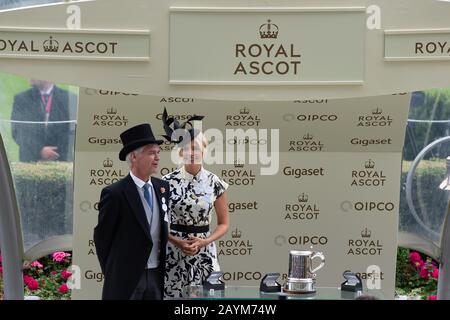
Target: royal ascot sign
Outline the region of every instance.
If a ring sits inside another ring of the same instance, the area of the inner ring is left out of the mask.
[[[143,61],[148,61],[150,56],[150,36],[149,31],[90,30],[74,31],[59,29],[38,29],[0,28],[0,58],[15,58],[89,60]]]
[[[365,8],[355,7],[350,8],[257,9],[249,8],[236,10],[211,8],[198,9],[188,8],[170,8],[170,83],[177,84],[275,84],[362,84],[364,80]]]
[[[450,60],[450,29],[426,29],[422,30],[385,30],[385,59],[388,61],[395,61],[408,60],[412,61],[429,60]]]

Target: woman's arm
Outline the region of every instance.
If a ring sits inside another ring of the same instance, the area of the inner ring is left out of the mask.
[[[213,232],[211,233],[209,237],[203,239],[196,237],[191,237],[191,244],[195,245],[199,249],[208,245],[212,242],[220,238],[225,235],[228,230],[229,226],[228,204],[226,191],[214,202],[217,219],[217,226]]]
[[[179,248],[185,254],[190,256],[195,255],[198,250],[196,249],[198,248],[189,243],[191,242],[188,240],[184,240],[173,235],[172,236],[169,232],[168,240],[173,244]]]

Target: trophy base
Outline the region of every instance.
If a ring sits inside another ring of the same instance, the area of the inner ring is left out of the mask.
[[[283,287],[283,292],[290,294],[308,294],[315,293],[316,291],[315,279],[295,279],[289,278],[286,282]]]

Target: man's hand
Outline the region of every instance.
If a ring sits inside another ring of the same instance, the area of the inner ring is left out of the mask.
[[[48,161],[57,160],[59,157],[60,156],[56,151],[58,148],[54,146],[46,146],[42,148],[41,153],[41,159],[44,160]]]

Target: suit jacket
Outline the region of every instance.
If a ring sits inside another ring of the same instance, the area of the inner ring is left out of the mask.
[[[69,149],[69,141],[71,133],[71,123],[56,124],[52,124],[51,121],[59,121],[76,120],[71,118],[71,114],[75,113],[69,108],[76,109],[77,97],[72,93],[54,86],[53,90],[52,105],[47,126],[43,124],[34,124],[12,123],[12,135],[14,139],[19,146],[19,159],[23,162],[35,162],[41,160],[40,151],[45,146],[55,146],[59,149],[56,150],[60,155],[59,161],[67,161],[73,159],[68,159]],[[26,121],[45,121],[45,107],[42,102],[40,91],[35,87],[18,94],[14,98],[11,120]]]
[[[146,267],[153,245],[149,229],[149,225],[141,199],[133,179],[128,176],[102,190],[100,198],[98,223],[94,231],[94,241],[99,262],[104,276],[103,299],[129,299],[137,286],[140,277]],[[165,212],[162,208],[162,198],[164,197],[167,206],[169,198],[169,183],[155,177],[151,177],[160,211],[161,238],[160,243],[159,268],[163,275],[165,270],[166,248],[168,237],[168,225],[164,218]],[[163,292],[164,283],[162,278],[160,285],[161,292]]]

